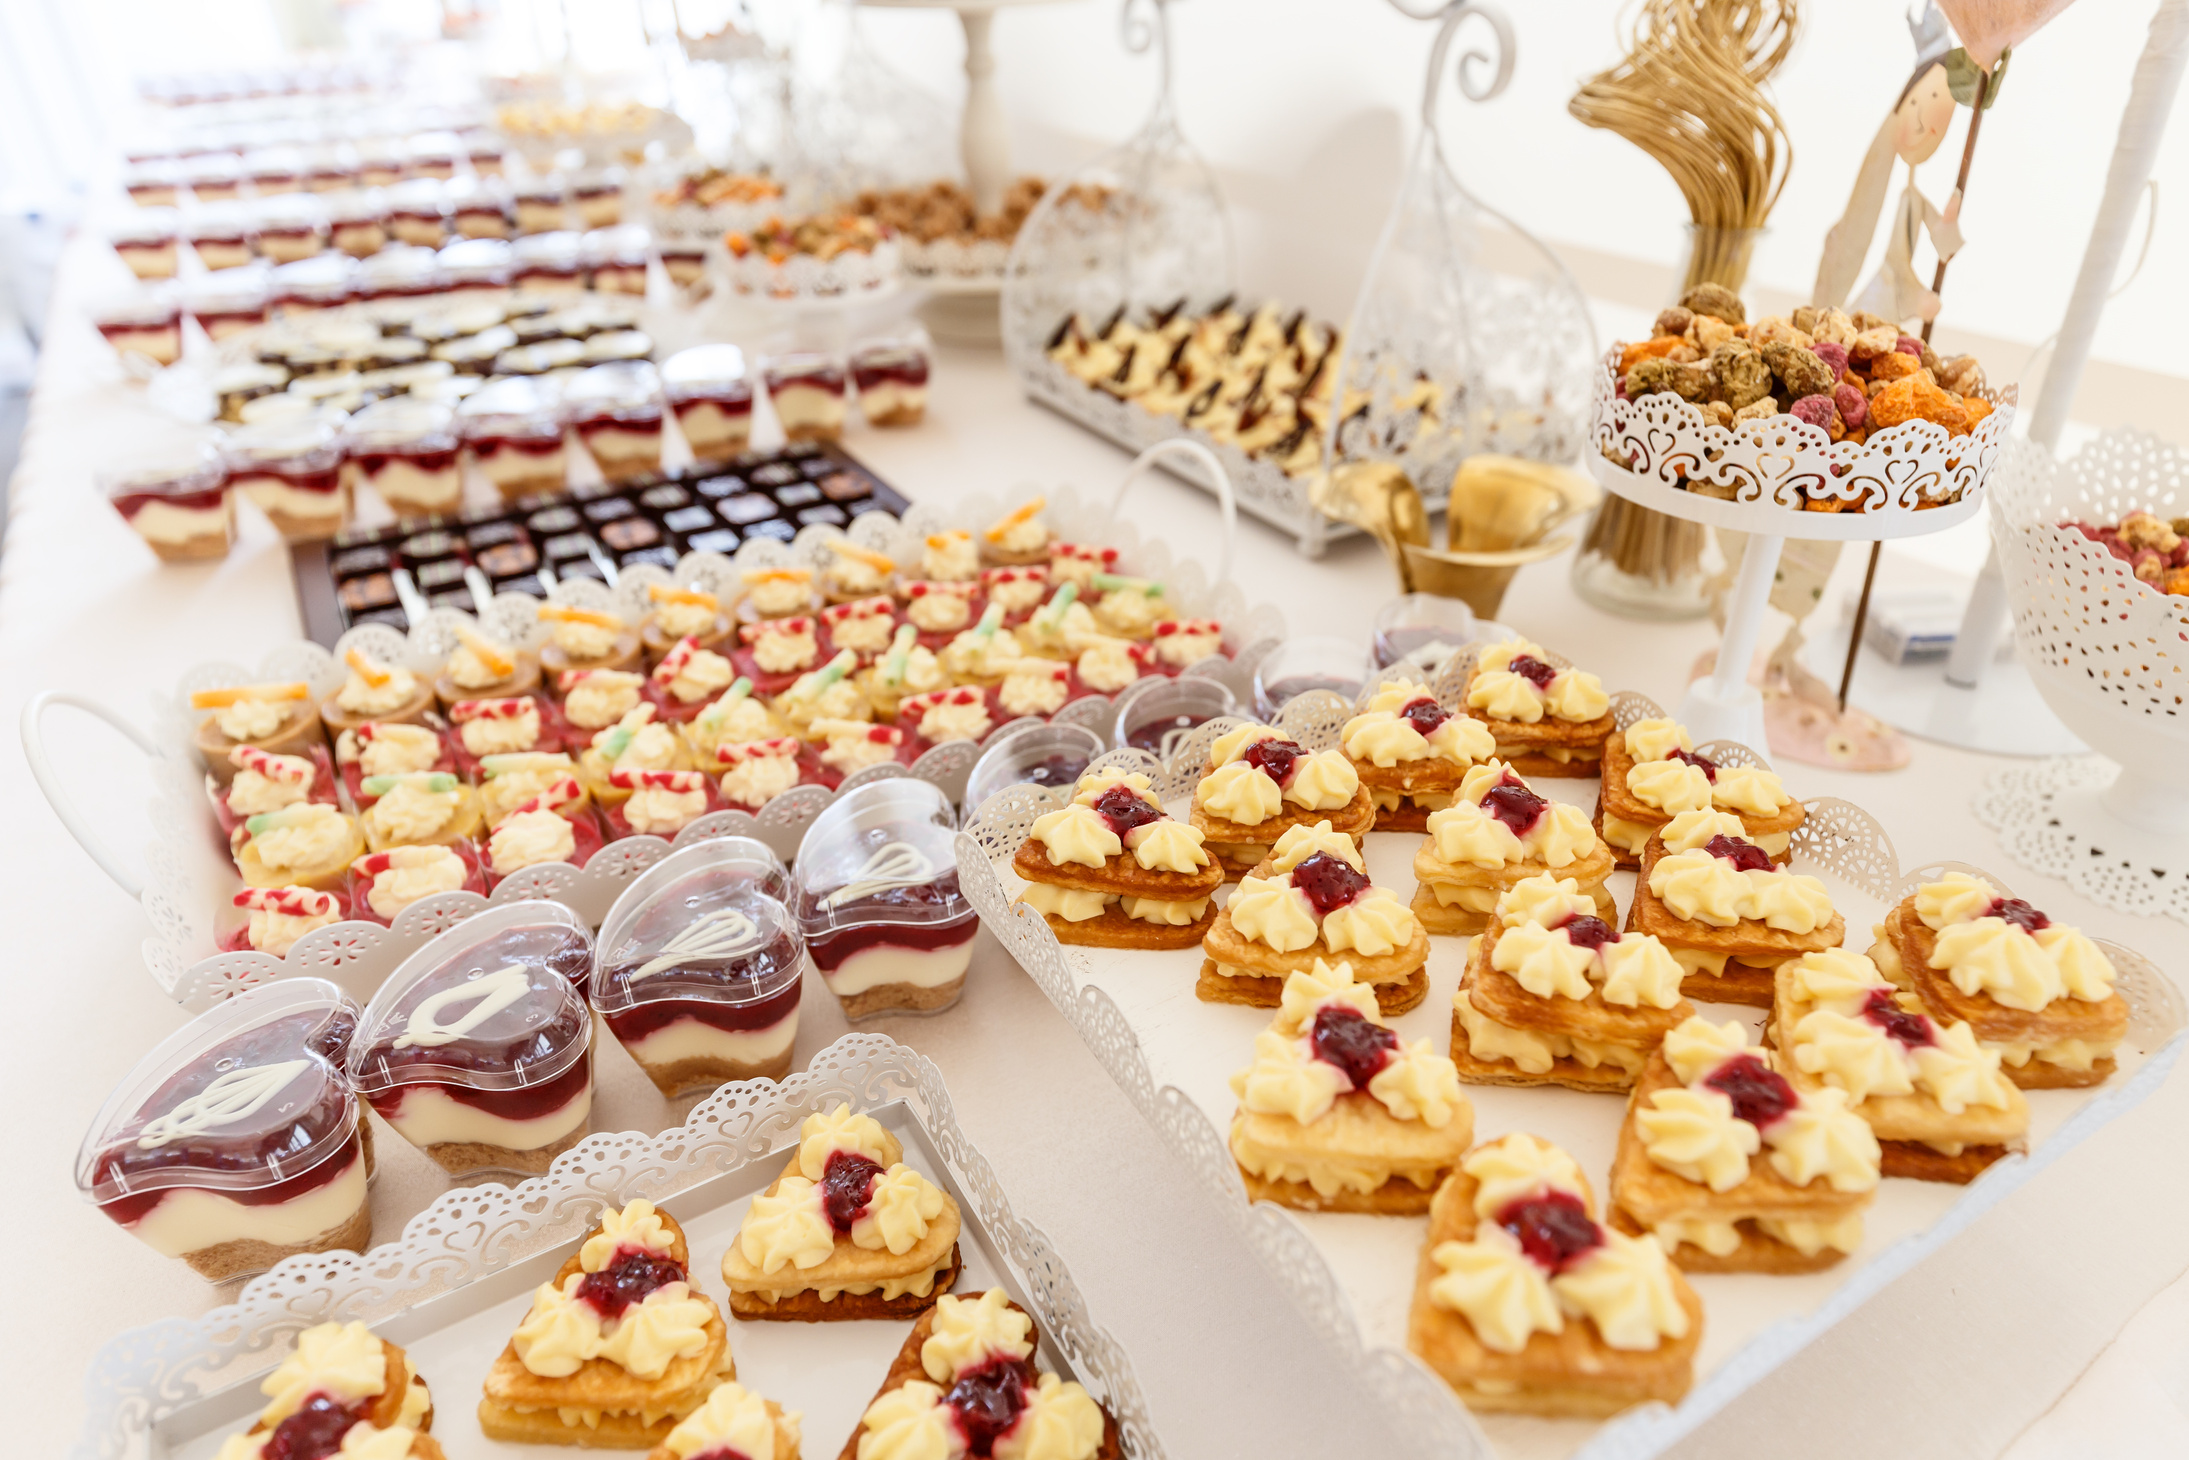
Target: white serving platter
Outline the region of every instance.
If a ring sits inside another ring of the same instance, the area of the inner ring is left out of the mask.
[[[452,1457],[539,1456],[541,1448],[486,1440],[475,1420],[481,1382],[541,1283],[550,1280],[606,1206],[644,1195],[675,1216],[688,1233],[693,1284],[723,1308],[739,1382],[805,1417],[803,1454],[832,1456],[853,1431],[911,1326],[910,1320],[808,1323],[744,1322],[729,1314],[718,1265],[752,1197],[781,1173],[805,1116],[845,1100],[898,1135],[910,1164],[953,1196],[962,1213],[960,1296],[1000,1285],[1038,1320],[1041,1364],[1084,1384],[1118,1421],[1128,1457],[1157,1460],[1163,1455],[1129,1356],[1087,1310],[1077,1284],[1042,1232],[1017,1219],[990,1166],[960,1130],[940,1074],[930,1061],[878,1034],[849,1034],[818,1054],[806,1071],[786,1081],[727,1084],[664,1133],[596,1134],[558,1159],[550,1173],[517,1186],[487,1185],[451,1190],[409,1223],[400,1239],[362,1255],[342,1252],[289,1259],[244,1287],[235,1303],[191,1319],[168,1319],[120,1334],[99,1353],[86,1378],[87,1417],[72,1460],[206,1460],[264,1404],[257,1382],[289,1353],[295,1333],[319,1322],[361,1320],[406,1349],[435,1397],[433,1433]]]
[[[1246,1241],[1424,1455],[1510,1460],[1640,1460],[1660,1453],[2021,1185],[2044,1165],[2155,1090],[2180,1054],[2186,1018],[2176,985],[2138,953],[2104,942],[2133,1015],[2115,1076],[2099,1089],[2031,1091],[2030,1153],[2003,1160],[1966,1188],[1893,1179],[1880,1186],[1861,1249],[1828,1271],[1805,1276],[1701,1275],[1692,1279],[1707,1311],[1693,1388],[1679,1406],[1644,1405],[1608,1422],[1473,1415],[1405,1347],[1406,1319],[1427,1219],[1300,1213],[1248,1200],[1225,1140],[1236,1107],[1229,1076],[1250,1063],[1253,1036],[1267,1025],[1271,1011],[1203,1003],[1193,994],[1202,951],[1146,952],[1062,946],[1041,918],[1010,903],[1023,886],[1008,864],[1035,817],[1064,803],[1065,791],[1020,786],[997,795],[970,817],[958,847],[963,886],[988,925],[1071,1021],[1116,1080],[1215,1195]],[[1867,949],[1871,925],[1908,890],[1957,863],[1903,869],[1882,826],[1854,804],[1829,798],[1808,802],[1809,819],[1794,838],[1794,868],[1821,877],[1846,921],[1848,946]],[[1566,1147],[1603,1191],[1625,1106],[1624,1096],[1467,1085],[1477,1142],[1522,1129]],[[1449,1050],[1452,1003],[1470,940],[1432,937],[1429,997],[1393,1022],[1402,1037]],[[1208,741],[1235,721],[1202,725],[1167,766],[1137,751],[1116,751],[1096,761],[1146,770],[1175,816],[1186,814]],[[1353,706],[1318,691],[1289,704],[1277,723],[1310,750],[1330,745]],[[1369,833],[1365,849],[1371,878],[1405,900],[1415,889],[1410,866],[1420,833]],[[1532,778],[1539,795],[1591,807],[1596,781]],[[1760,1029],[1764,1010],[1701,1003],[1700,1013]],[[1640,695],[1616,697],[1620,725],[1662,712]],[[1762,762],[1745,748],[1720,742],[1702,749],[1722,759]],[[1456,688],[1467,658],[1458,655],[1439,673],[1440,691]],[[1609,883],[1624,912],[1635,875],[1622,870]]]

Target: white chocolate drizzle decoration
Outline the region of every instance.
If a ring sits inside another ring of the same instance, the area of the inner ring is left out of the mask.
[[[440,1047],[464,1037],[484,1022],[523,998],[530,989],[530,972],[521,965],[508,965],[493,973],[439,992],[419,1004],[410,1015],[405,1032],[395,1040],[391,1048]],[[453,1023],[441,1023],[441,1010],[467,1000],[474,1000],[473,1006]]]
[[[151,1150],[244,1120],[259,1111],[311,1063],[303,1058],[272,1064],[242,1068],[223,1073],[198,1093],[183,1100],[168,1111],[145,1124],[136,1142],[139,1149]]]

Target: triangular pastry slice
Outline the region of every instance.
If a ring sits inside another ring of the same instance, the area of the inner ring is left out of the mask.
[[[1771,1007],[1776,966],[1802,954],[1839,947],[1846,928],[1821,880],[1778,866],[1764,849],[1749,841],[1741,818],[1727,811],[1699,810],[1678,813],[1646,845],[1625,927],[1657,937],[1684,967],[1683,993],[1692,1000]]]
[[[1577,1163],[1564,1151],[1528,1134],[1514,1133],[1471,1150],[1435,1194],[1417,1272],[1408,1325],[1408,1346],[1473,1409],[1601,1418],[1646,1401],[1676,1404],[1687,1392],[1704,1325],[1701,1301],[1654,1236],[1622,1234],[1597,1222],[1593,1197]]]
[[[1356,981],[1350,965],[1342,961],[1291,975],[1285,985],[1282,1005],[1268,1029],[1256,1036],[1254,1062],[1230,1081],[1241,1103],[1230,1128],[1229,1147],[1251,1198],[1303,1209],[1410,1215],[1427,1210],[1431,1194],[1467,1148],[1472,1132],[1472,1111],[1450,1059],[1432,1052],[1426,1039],[1407,1046],[1383,1021],[1370,988]]]
[[[216,1460],[261,1460],[270,1453],[288,1460],[319,1460],[336,1455],[346,1460],[442,1460],[443,1449],[428,1433],[434,1417],[431,1396],[403,1349],[374,1335],[362,1322],[327,1322],[299,1332],[294,1351],[259,1385],[268,1400],[248,1432],[230,1436],[216,1454]]]
[[[1288,829],[1238,885],[1202,940],[1205,956],[1195,994],[1204,1001],[1278,1008],[1287,978],[1325,961],[1346,960],[1357,982],[1371,986],[1382,1013],[1398,1014],[1417,1006],[1427,994],[1428,937],[1418,918],[1389,891],[1372,885],[1356,842],[1327,821]]]
[[[647,1460],[799,1460],[802,1435],[802,1413],[788,1410],[729,1379],[716,1386],[700,1408],[682,1420],[650,1451]]]
[[[1035,1356],[1040,1336],[1032,1318],[998,1287],[974,1297],[944,1296],[920,1318],[904,1342],[875,1397],[841,1452],[838,1460],[960,1460],[964,1457],[992,1457],[996,1460],[1121,1460],[1122,1440],[1116,1421],[1080,1384],[1039,1369]]]
[[[877,1122],[841,1103],[832,1111],[814,1114],[801,1125],[801,1142],[781,1176],[754,1199],[720,1267],[734,1315],[747,1319],[818,1321],[914,1317],[952,1287],[960,1269],[958,1207],[945,1191],[904,1164],[901,1143]]]
[[[552,1280],[535,1291],[533,1304],[487,1375],[477,1420],[488,1439],[527,1443],[644,1450],[662,1442],[679,1422],[700,1408],[717,1385],[736,1376],[725,1325],[713,1302],[690,1285],[686,1237],[675,1219],[642,1198],[609,1210]]]

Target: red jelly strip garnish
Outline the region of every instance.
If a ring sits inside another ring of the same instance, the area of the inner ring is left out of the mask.
[[[856,1153],[839,1150],[831,1153],[827,1160],[821,1185],[823,1206],[832,1229],[841,1234],[848,1234],[855,1223],[868,1207],[874,1181],[883,1174],[884,1168],[872,1160]]]
[[[1371,884],[1369,878],[1354,869],[1345,861],[1328,853],[1317,852],[1301,861],[1292,872],[1292,885],[1304,893],[1319,916],[1326,916],[1331,912],[1356,900]]]
[[[1432,697],[1421,697],[1408,702],[1399,712],[1399,717],[1408,721],[1425,739],[1452,716]]]
[[[1374,1076],[1387,1065],[1399,1043],[1395,1031],[1373,1022],[1357,1010],[1339,1004],[1319,1010],[1311,1028],[1310,1045],[1316,1057],[1344,1072],[1355,1090],[1365,1089]]]
[[[2017,898],[1995,898],[1986,910],[1986,916],[1999,918],[2027,933],[2033,934],[2052,925],[2049,917],[2024,900]]]
[[[1705,1078],[1702,1084],[1728,1096],[1737,1117],[1761,1129],[1777,1121],[1799,1103],[1798,1097],[1785,1079],[1752,1054],[1742,1054],[1729,1059]]]
[[[1730,861],[1737,871],[1770,871],[1775,867],[1768,854],[1751,842],[1719,834],[1705,844],[1704,850],[1710,855]]]
[[[639,1248],[623,1247],[607,1268],[584,1276],[576,1296],[592,1306],[606,1319],[616,1319],[630,1306],[643,1302],[653,1291],[670,1283],[688,1281],[685,1269],[671,1258]]]
[[[1539,689],[1546,689],[1558,672],[1553,666],[1530,655],[1518,655],[1506,666],[1510,672],[1530,681]]]
[[[1589,1216],[1579,1196],[1553,1190],[1516,1200],[1497,1213],[1496,1222],[1518,1240],[1526,1257],[1554,1275],[1573,1264],[1604,1243],[1601,1227]]]
[[[1620,941],[1621,935],[1601,919],[1591,915],[1574,915],[1553,926],[1565,932],[1570,943],[1578,947],[1598,949],[1609,943]]]
[[[1096,799],[1092,807],[1104,820],[1114,834],[1122,838],[1138,827],[1164,819],[1164,813],[1127,787],[1113,786]]]
[[[1242,754],[1242,759],[1261,770],[1282,786],[1288,784],[1305,752],[1296,742],[1279,739],[1265,739],[1248,746]]]
[[[1895,1040],[1909,1049],[1929,1046],[1935,1043],[1935,1032],[1930,1020],[1925,1016],[1905,1010],[1895,1001],[1893,989],[1878,988],[1869,993],[1860,1016],[1880,1027]]]
[[[1524,836],[1539,822],[1549,802],[1518,781],[1507,781],[1492,788],[1484,797],[1481,803],[1491,816],[1505,824],[1517,838]]]

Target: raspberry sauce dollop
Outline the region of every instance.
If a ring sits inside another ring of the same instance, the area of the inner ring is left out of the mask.
[[[1531,655],[1518,655],[1506,665],[1510,672],[1529,681],[1539,689],[1546,689],[1558,672],[1553,666]]]
[[[1591,915],[1572,915],[1555,927],[1565,932],[1570,943],[1578,947],[1599,949],[1607,944],[1619,941],[1621,935],[1601,919]]]
[[[1452,716],[1434,698],[1425,696],[1409,701],[1399,712],[1399,718],[1407,720],[1419,734],[1426,738]]]
[[[1399,1043],[1395,1032],[1366,1018],[1362,1013],[1347,1006],[1335,1005],[1318,1011],[1311,1029],[1310,1044],[1316,1057],[1344,1071],[1355,1090],[1365,1089],[1374,1076],[1388,1064]]]
[[[1553,1189],[1517,1200],[1498,1211],[1495,1221],[1518,1240],[1526,1256],[1549,1273],[1559,1273],[1603,1244],[1602,1229],[1589,1217],[1579,1196]]]
[[[1268,739],[1255,742],[1244,750],[1241,758],[1275,780],[1281,786],[1288,784],[1305,752],[1296,742],[1279,739]]]
[[[1718,764],[1714,761],[1684,749],[1675,749],[1667,759],[1684,763],[1700,769],[1705,773],[1706,780],[1714,784],[1717,776]]]
[[[1104,820],[1114,834],[1122,838],[1138,827],[1163,819],[1164,813],[1127,787],[1113,786],[1094,801],[1093,808]]]
[[[1704,1079],[1704,1085],[1728,1096],[1737,1117],[1761,1129],[1775,1123],[1800,1102],[1788,1082],[1753,1054],[1742,1054],[1729,1059]]]
[[[1525,836],[1542,817],[1548,802],[1517,781],[1506,781],[1492,788],[1483,798],[1481,803],[1491,816],[1505,824],[1517,838]]]
[[[317,1393],[306,1399],[298,1409],[275,1426],[260,1452],[261,1460],[322,1460],[337,1453],[347,1432],[359,1422],[361,1416],[326,1393]]]
[[[1703,848],[1709,855],[1731,861],[1736,871],[1771,871],[1775,867],[1768,854],[1751,842],[1723,835],[1713,837]]]
[[[2035,908],[2025,900],[2017,898],[1995,898],[1986,910],[1986,916],[1997,917],[2027,933],[2033,933],[2053,926],[2048,916]]]
[[[848,1233],[868,1206],[873,1183],[883,1172],[883,1168],[872,1160],[852,1152],[835,1151],[828,1158],[820,1185],[824,1210],[832,1228],[839,1233]]]
[[[577,1297],[593,1306],[605,1319],[616,1319],[629,1307],[642,1302],[654,1291],[670,1283],[688,1281],[685,1269],[671,1257],[635,1247],[620,1248],[607,1268],[586,1275],[579,1285]]]
[[[1296,865],[1292,872],[1292,885],[1306,896],[1319,917],[1350,904],[1371,886],[1370,879],[1340,858],[1324,852],[1316,852]]]
[[[1903,1046],[1912,1049],[1935,1044],[1935,1032],[1928,1017],[1904,1009],[1895,1001],[1893,989],[1878,988],[1869,993],[1860,1016],[1878,1026]]]
[[[966,1441],[969,1456],[992,1457],[996,1442],[1013,1428],[1026,1406],[1032,1366],[1025,1360],[996,1357],[961,1374],[945,1396],[945,1403],[952,1409]]]

